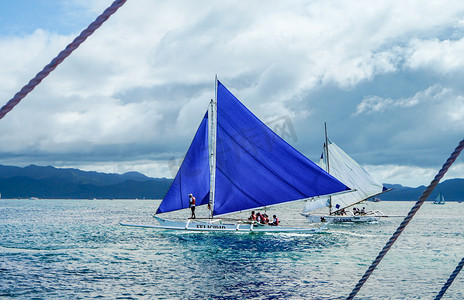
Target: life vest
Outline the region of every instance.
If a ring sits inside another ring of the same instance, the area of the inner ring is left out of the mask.
[[[279,221],[278,218],[275,218],[275,221],[273,222],[275,226],[278,226],[279,225]]]
[[[194,196],[193,195],[190,199],[190,204],[191,206],[195,206],[196,201]]]

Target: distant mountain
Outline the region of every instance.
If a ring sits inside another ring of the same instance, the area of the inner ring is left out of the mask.
[[[123,174],[109,174],[103,173],[82,171],[77,169],[61,169],[50,166],[43,167],[32,165],[23,168],[19,167],[7,166],[0,165],[0,192],[3,198],[28,198],[32,197],[43,198],[77,198],[81,199],[92,198],[103,198],[132,199],[137,198],[158,199],[163,198],[172,183],[172,179],[160,178],[151,178],[137,172],[130,172]]]
[[[432,201],[435,199],[439,192],[441,192],[445,198],[445,201],[464,201],[464,179],[451,179],[440,183],[435,189],[433,193],[429,197],[428,201]],[[379,196],[379,199],[389,201],[389,200],[404,201],[415,201],[419,199],[419,198],[425,190],[427,186],[421,186],[416,188],[406,187],[401,185],[395,184],[384,184],[387,188],[391,188],[393,190]]]
[[[111,174],[67,168],[63,169],[50,166],[41,166],[31,165],[23,168],[19,167],[0,165],[0,191],[2,198],[28,198],[33,197],[55,199],[91,199],[95,198],[114,199],[160,199],[164,197],[172,183],[172,179],[160,178],[151,178],[137,172],[130,172],[122,174]],[[413,201],[418,199],[426,187],[422,186],[416,188],[408,187],[397,184],[383,184],[393,190],[379,196],[380,200]],[[439,184],[428,200],[433,200],[440,190],[444,196],[446,201],[464,201],[464,179],[450,179]]]

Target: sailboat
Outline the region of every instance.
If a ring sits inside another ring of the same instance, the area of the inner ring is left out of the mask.
[[[325,141],[321,158],[319,165],[329,173],[354,190],[353,192],[339,195],[334,195],[307,202],[302,214],[311,222],[368,222],[380,220],[378,219],[385,215],[379,211],[366,211],[363,209],[352,211],[346,209],[350,207],[390,190],[385,187],[380,183],[360,165],[327,137],[327,128],[325,124]],[[314,211],[328,206],[329,212],[324,214],[314,214]]]
[[[170,188],[158,208],[154,216],[160,225],[148,225],[120,224],[127,226],[164,229],[197,231],[300,232],[319,232],[322,228],[299,228],[263,225],[248,219],[234,219],[227,216],[231,214],[266,208],[296,201],[301,201],[351,191],[347,186],[321,168],[287,143],[262,122],[237,99],[216,77],[215,84],[215,99],[211,100],[208,110],[203,118],[191,144]],[[189,207],[189,193],[196,197],[196,206],[207,206],[209,218],[190,218],[184,221],[170,220],[159,216],[164,213],[184,210]]]
[[[445,200],[443,195],[440,191],[439,193],[435,199],[433,203],[434,204],[445,204]]]

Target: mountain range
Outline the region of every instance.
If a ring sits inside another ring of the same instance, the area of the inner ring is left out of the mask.
[[[31,165],[24,168],[20,167],[0,165],[0,191],[2,198],[32,198],[30,197],[53,199],[91,199],[95,198],[100,199],[144,199],[158,199],[163,198],[172,183],[172,179],[160,178],[151,178],[137,172],[130,172],[122,174],[114,174],[100,173],[92,171],[84,171],[76,169],[62,169],[49,166],[44,167],[42,166]]]
[[[138,172],[130,172],[122,174],[110,174],[69,168],[63,169],[50,166],[40,166],[32,165],[25,167],[8,166],[0,165],[0,193],[2,198],[29,198],[33,197],[51,199],[130,199],[162,199],[167,192],[172,182],[172,179],[148,177]],[[423,186],[414,188],[403,186],[399,184],[383,184],[388,188],[392,188],[392,190],[379,196],[380,200],[416,201],[427,187]],[[447,201],[464,201],[464,179],[451,179],[440,183],[428,200],[433,200],[440,191]]]
[[[455,179],[450,179],[439,183],[430,196],[428,200],[434,200],[437,196],[440,191],[446,200],[444,201],[464,201],[464,179],[457,178]],[[407,187],[397,184],[384,184],[384,186],[388,188],[392,188],[392,190],[381,195],[377,197],[387,201],[391,200],[398,201],[415,201],[419,199],[419,198],[425,190],[427,186],[420,186],[415,188]]]

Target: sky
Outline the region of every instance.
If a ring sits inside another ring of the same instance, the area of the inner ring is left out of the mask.
[[[409,186],[428,185],[464,135],[464,2],[440,0],[363,1],[292,1],[263,0],[249,1],[129,0],[123,6],[0,122],[0,164],[18,166],[33,164],[111,173],[138,171],[148,176],[173,178],[214,93],[214,75],[256,115],[298,150],[317,163],[324,143],[324,121],[327,125],[329,138],[363,166],[381,182]],[[0,106],[6,104],[15,94],[109,6],[112,0],[0,0]],[[464,161],[459,157],[444,179],[464,177]]]

